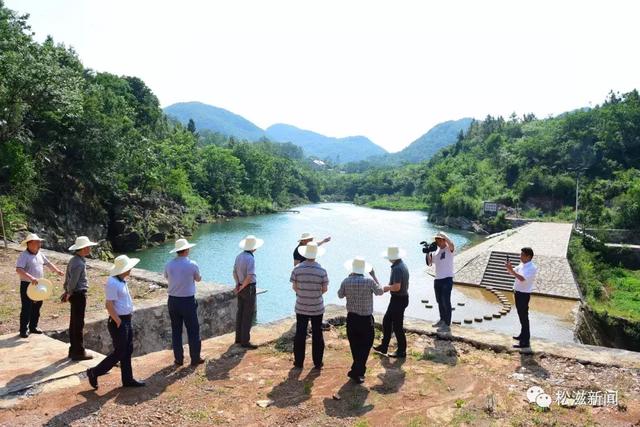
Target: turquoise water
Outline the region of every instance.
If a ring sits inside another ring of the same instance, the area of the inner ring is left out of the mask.
[[[408,316],[437,321],[438,314],[433,291],[433,279],[426,274],[424,257],[419,241],[430,240],[435,232],[443,229],[428,222],[426,214],[422,212],[404,212],[377,210],[344,203],[326,203],[295,208],[299,213],[290,212],[234,219],[201,226],[189,240],[197,245],[191,252],[191,258],[198,262],[204,280],[229,285],[233,284],[232,269],[235,257],[240,251],[238,243],[246,234],[253,234],[265,240],[265,245],[255,253],[258,287],[268,292],[258,296],[258,323],[268,322],[292,315],[296,298],[288,280],[293,266],[292,253],[302,232],[312,232],[318,241],[328,235],[333,239],[324,245],[328,252],[317,261],[328,271],[330,281],[329,290],[325,295],[325,303],[345,304],[337,296],[337,289],[347,273],[342,264],[348,259],[358,255],[364,256],[372,264],[382,284],[387,284],[390,271],[390,263],[381,256],[387,245],[396,244],[408,251],[404,259],[410,271],[410,304],[406,312]],[[453,316],[454,320],[464,316],[482,315],[496,310],[497,304],[488,293],[477,290],[456,289],[452,293],[453,304],[464,301],[465,307],[458,307]],[[547,325],[537,330],[533,325],[533,335],[569,341],[573,339],[572,324],[555,315],[532,312],[532,324]],[[165,263],[172,258],[173,241],[156,247],[137,252],[135,256],[141,258],[140,268],[162,272]],[[476,327],[512,332],[517,323],[514,310],[507,318]],[[451,237],[459,251],[479,238],[469,233],[444,229]],[[375,311],[385,312],[389,295],[374,298]],[[420,299],[429,299],[434,307],[426,310]]]

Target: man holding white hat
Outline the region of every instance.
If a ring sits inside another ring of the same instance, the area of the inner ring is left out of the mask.
[[[183,324],[186,328],[188,337],[191,366],[197,366],[205,361],[200,355],[201,347],[201,341],[199,333],[199,323],[197,315],[197,302],[195,297],[196,289],[195,282],[201,282],[201,277],[197,263],[189,259],[190,248],[196,246],[185,239],[177,239],[174,248],[170,252],[178,255],[165,265],[164,275],[168,282],[168,309],[171,321],[172,333],[172,346],[174,354],[174,364],[181,366],[184,362],[182,338]]]
[[[20,285],[21,306],[20,319],[20,328],[19,333],[21,338],[27,338],[29,333],[42,334],[43,332],[37,327],[40,315],[40,311],[42,304],[42,300],[36,302],[30,298],[27,293],[30,284],[34,286],[38,285],[38,280],[44,277],[44,267],[45,265],[60,276],[65,274],[48,260],[40,250],[43,239],[39,238],[37,234],[29,233],[20,245],[26,248],[19,256],[16,263],[16,272],[21,280]]]
[[[146,383],[135,380],[132,373],[131,358],[133,351],[133,339],[132,316],[134,308],[132,300],[126,280],[134,266],[141,260],[137,258],[130,258],[126,255],[120,255],[114,260],[114,264],[109,272],[110,276],[105,287],[106,308],[109,314],[108,325],[108,330],[112,339],[114,350],[95,367],[87,370],[87,377],[90,384],[94,389],[98,389],[98,377],[107,373],[116,363],[120,361],[121,376],[123,387],[143,387]]]
[[[83,332],[86,307],[86,296],[88,289],[88,283],[86,275],[86,262],[85,257],[89,255],[91,251],[91,247],[98,244],[93,242],[86,236],[81,236],[75,239],[75,244],[69,247],[69,251],[73,251],[74,253],[67,266],[64,285],[63,285],[65,292],[62,297],[62,301],[66,301],[70,302],[70,313],[69,336],[70,343],[69,356],[72,360],[87,360],[92,359],[92,356],[87,354],[83,345]]]
[[[377,279],[372,266],[362,257],[355,257],[344,264],[350,274],[342,282],[338,294],[339,298],[346,298],[347,318],[347,334],[353,359],[353,363],[347,376],[357,383],[363,383],[366,370],[366,364],[374,339],[373,299],[373,295],[382,295],[384,292]],[[371,279],[363,276],[367,271],[371,275]]]
[[[254,349],[258,347],[250,342],[250,332],[252,325],[256,303],[256,278],[254,252],[265,243],[263,240],[257,238],[253,235],[248,235],[239,242],[239,246],[243,251],[236,257],[234,265],[233,275],[236,286],[235,290],[238,300],[237,304],[236,329],[235,343],[240,344],[243,348]]]
[[[383,319],[383,336],[381,344],[373,349],[381,354],[387,354],[392,332],[394,333],[397,341],[397,351],[394,353],[389,353],[388,356],[402,358],[406,357],[406,338],[403,326],[404,314],[406,308],[409,302],[408,290],[409,284],[409,270],[401,259],[405,255],[405,251],[397,246],[389,246],[382,256],[392,262],[389,285],[384,287],[384,292],[390,291],[391,296],[390,301],[386,312]]]
[[[307,259],[299,253],[298,249],[302,246],[306,245],[314,240],[314,236],[308,232],[304,232],[301,236],[298,241],[298,246],[294,249],[293,253],[294,267],[300,263]],[[329,236],[318,242],[317,241],[317,245],[320,246],[330,241],[331,237]]]
[[[322,320],[324,312],[323,294],[327,292],[329,280],[326,270],[315,260],[324,254],[325,250],[312,241],[303,246],[299,246],[298,250],[305,260],[293,268],[290,279],[292,287],[296,294],[296,303],[295,307],[296,317],[296,332],[294,340],[294,366],[300,370],[303,366],[308,324],[311,320],[312,330],[312,358],[316,369],[321,369],[323,365],[324,343],[322,327]]]
[[[435,271],[434,290],[439,309],[440,319],[433,326],[440,329],[445,332],[450,331],[452,313],[451,298],[451,294],[453,285],[454,267],[454,253],[455,247],[453,243],[445,232],[439,232],[433,237],[438,248],[435,252],[427,254],[427,265],[435,264]]]

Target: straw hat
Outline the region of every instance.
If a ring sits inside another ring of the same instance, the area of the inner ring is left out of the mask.
[[[179,239],[175,241],[174,249],[169,252],[169,253],[173,253],[182,251],[193,247],[197,245],[189,243],[186,239]]]
[[[76,238],[74,245],[70,246],[68,250],[70,251],[74,251],[82,249],[89,246],[94,246],[99,244],[95,242],[93,242],[86,236],[80,236]]]
[[[386,251],[382,253],[382,256],[386,259],[393,261],[403,258],[406,254],[405,250],[397,246],[389,246]]]
[[[441,231],[437,233],[433,236],[434,241],[436,239],[450,240],[449,236],[444,232]]]
[[[297,250],[299,254],[308,259],[315,259],[322,256],[326,251],[323,247],[319,247],[316,242],[311,242],[306,245],[297,247]]]
[[[349,260],[344,263],[344,267],[351,273],[361,274],[365,274],[367,272],[371,272],[373,268],[371,264],[366,262],[364,258],[360,256],[354,258]]]
[[[246,237],[239,242],[239,247],[245,251],[249,251],[254,250],[259,248],[264,244],[264,240],[256,238],[254,235],[247,235]]]
[[[311,234],[313,233],[304,232],[306,233],[302,233],[301,237],[298,240],[298,241],[309,240],[313,239],[315,237]]]
[[[126,255],[120,255],[114,259],[114,264],[111,269],[109,275],[112,276],[117,276],[130,270],[137,264],[139,263],[140,259],[136,258],[130,258]]]
[[[25,246],[26,247],[28,242],[33,240],[44,241],[44,239],[40,238],[37,234],[33,233],[29,233],[21,243],[21,246]]]
[[[49,279],[41,278],[36,280],[39,282],[35,285],[32,282],[27,288],[27,296],[33,301],[43,301],[51,295],[53,286],[52,282]]]

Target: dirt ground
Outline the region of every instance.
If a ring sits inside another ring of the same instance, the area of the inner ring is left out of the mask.
[[[19,329],[20,295],[20,280],[15,272],[15,265],[19,252],[11,250],[6,254],[0,249],[0,296],[0,335],[14,332],[17,334]],[[69,303],[61,303],[59,299],[63,292],[63,286],[64,278],[52,272],[45,267],[45,276],[53,282],[54,288],[50,297],[42,305],[39,327],[44,330],[58,329],[68,327],[69,319]],[[89,287],[87,303],[87,317],[90,317],[92,313],[107,316],[104,304],[104,292],[103,288],[108,278],[107,272],[91,268],[87,268]],[[167,294],[163,288],[158,289],[150,288],[149,283],[129,278],[128,283],[135,305],[135,300],[154,298]],[[62,271],[66,271],[66,265],[58,263],[52,260]]]
[[[253,351],[246,351],[232,344],[230,335],[203,342],[203,353],[208,359],[206,365],[174,368],[172,355],[168,350],[134,358],[134,376],[147,381],[147,387],[140,389],[121,389],[118,370],[100,378],[100,388],[94,392],[84,378],[57,390],[41,393],[24,400],[18,406],[0,412],[0,425],[96,426],[101,425],[276,425],[331,426],[339,425],[370,426],[392,425],[425,426],[512,426],[567,425],[640,426],[640,370],[584,365],[572,360],[480,350],[468,344],[409,333],[409,355],[406,360],[396,360],[375,354],[370,357],[366,381],[362,386],[351,383],[346,376],[351,360],[344,327],[338,326],[325,333],[326,346],[323,371],[311,370],[310,347],[308,343],[306,367],[301,371],[292,369],[292,341],[284,335],[276,342]],[[526,390],[533,385],[540,385],[554,400],[558,391],[618,391],[619,404],[605,407],[580,406],[565,409],[554,404],[547,412],[526,400]],[[265,408],[258,405],[259,401],[267,401]]]

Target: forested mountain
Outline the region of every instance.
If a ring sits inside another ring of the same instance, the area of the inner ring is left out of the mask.
[[[285,124],[275,124],[266,129],[266,133],[268,138],[274,141],[285,142],[290,142],[301,147],[307,155],[336,163],[345,163],[355,161],[364,160],[369,157],[386,153],[386,150],[378,146],[364,136],[353,136],[341,138],[328,137],[311,131],[297,128],[297,127]]]
[[[532,212],[567,213],[570,219],[575,202],[576,177],[580,179],[580,222],[584,224],[626,228],[640,228],[640,97],[636,89],[626,94],[611,93],[605,103],[589,110],[578,110],[552,118],[538,120],[532,115],[507,118],[489,116],[483,121],[473,122],[468,131],[453,144],[441,150],[427,162],[398,169],[379,169],[359,174],[346,174],[336,177],[327,191],[342,194],[348,198],[390,196],[409,196],[420,199],[433,216],[463,216],[476,219],[480,214],[483,201],[496,201],[511,207],[519,206]]]
[[[49,248],[67,248],[76,235],[89,235],[93,239],[108,239],[117,250],[131,250],[172,237],[187,234],[196,223],[218,214],[238,214],[271,211],[281,206],[319,199],[320,179],[296,147],[266,142],[248,143],[216,134],[212,144],[204,141],[194,132],[167,119],[151,89],[139,78],[99,72],[84,68],[74,51],[48,38],[44,43],[34,42],[26,17],[15,14],[0,2],[0,191],[0,205],[10,232],[29,229],[45,236]]]
[[[205,129],[225,135],[247,140],[254,141],[264,138],[265,134],[263,130],[248,120],[241,116],[221,108],[199,102],[184,102],[180,103],[176,103],[164,108],[166,114],[174,118],[186,126],[191,118],[193,120],[197,129]]]
[[[472,117],[463,119],[447,121],[436,125],[426,133],[399,152],[387,155],[391,161],[395,163],[418,163],[425,160],[428,160],[441,149],[456,142],[459,134],[466,132],[473,121]]]

